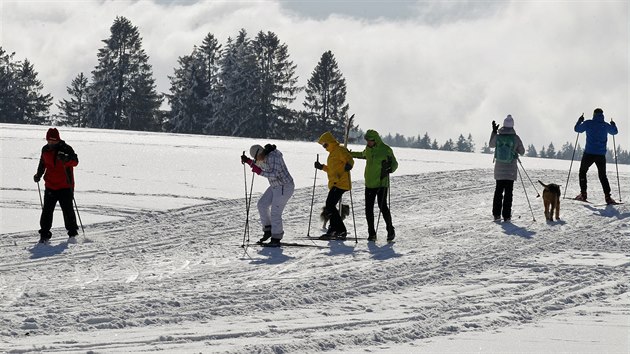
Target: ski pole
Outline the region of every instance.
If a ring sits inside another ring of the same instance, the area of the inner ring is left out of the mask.
[[[252,178],[249,196],[249,200],[248,198],[247,191],[247,185],[246,170],[245,165],[243,162],[244,172],[245,197],[246,207],[246,221],[244,231],[243,242],[241,247],[245,247],[246,236],[247,238],[247,242],[249,245],[249,215],[251,200],[252,193],[253,189],[254,178],[254,174],[252,171]],[[243,152],[243,156],[245,154],[244,150]]]
[[[40,204],[43,211],[43,203],[42,199],[40,186],[39,182],[37,182],[39,196],[40,202]]]
[[[250,189],[249,196],[247,203],[246,212],[246,221],[244,234],[244,238],[245,240],[245,235],[247,235],[247,243],[248,245],[250,240],[249,225],[249,216],[251,208],[251,202],[253,191],[253,187],[255,174],[256,173],[252,172],[252,177]]]
[[[379,199],[378,192],[377,193],[377,204],[379,208],[379,214],[378,212],[377,222],[375,230],[376,233],[378,233],[379,223],[380,225],[381,210],[381,206],[378,200]],[[387,187],[389,190],[389,173],[388,176],[388,182],[387,180],[388,187]],[[385,202],[384,200],[383,202]]]
[[[563,198],[564,199],[566,199],[568,185],[572,167],[578,142],[579,134],[581,133],[577,133],[576,140],[575,145],[574,143],[574,148],[571,161],[570,168],[568,173],[567,180],[565,187],[565,192]]]
[[[77,211],[77,216],[79,220],[80,225],[82,230],[83,236],[85,239],[85,234],[84,227],[82,223],[82,221],[79,212],[78,207],[76,201],[76,199],[74,197],[74,190],[73,193],[73,200],[75,207],[76,213]]]
[[[307,233],[307,237],[310,237],[310,233],[311,225],[312,215],[314,200],[315,191],[317,176],[317,168],[315,168],[314,180],[313,184],[312,195],[311,205],[310,207],[309,220]],[[316,161],[319,162],[319,154],[317,154],[317,157]]]
[[[391,175],[389,173],[387,176],[387,186],[385,192],[386,194],[387,192],[387,201],[382,201],[387,204],[387,206],[390,211],[390,216],[391,214],[391,193],[390,186],[391,188],[390,179]],[[381,206],[378,202],[378,193],[377,196],[377,203],[379,207],[379,211],[377,223],[375,232],[378,232],[378,227],[380,223],[381,210]]]
[[[622,202],[621,192],[619,174],[618,169],[617,154],[615,138],[615,135],[612,135],[613,139],[613,145],[615,156],[615,160],[617,179],[618,183],[619,197],[619,202]],[[612,117],[611,120],[612,122]]]
[[[353,223],[355,238],[355,244],[358,243],[358,238],[356,229],[356,225],[354,209],[353,202],[352,194],[352,190],[350,188],[350,197],[352,213]],[[350,171],[349,174],[350,176]]]
[[[534,223],[536,221],[532,207],[527,194],[525,186],[524,181],[520,172],[521,171],[517,169],[518,174],[521,180],[524,191],[529,207],[532,214],[533,219]]]
[[[530,182],[537,193],[537,194],[536,198],[540,197],[540,195],[535,185],[532,181],[528,174],[527,173],[521,161],[520,162],[520,158],[517,158],[517,160],[519,163],[525,174]]]
[[[246,209],[246,216],[245,231],[247,227],[248,221],[248,213],[249,215],[248,208],[249,208],[248,203],[247,183],[246,170],[244,162],[243,164],[244,180],[245,200],[244,198]],[[245,247],[245,241],[246,231],[244,233],[242,245],[241,247]],[[245,151],[243,151],[243,156],[245,153]]]

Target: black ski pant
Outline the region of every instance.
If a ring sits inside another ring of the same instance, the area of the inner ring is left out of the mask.
[[[347,232],[346,228],[342,220],[338,210],[336,206],[340,202],[342,195],[347,191],[336,187],[333,187],[329,192],[326,200],[325,207],[326,211],[330,217],[330,222],[328,232],[335,231],[339,233],[343,232]]]
[[[495,218],[501,216],[505,219],[511,219],[511,212],[513,197],[513,190],[514,180],[496,180],[496,184],[493,202],[493,208],[492,213]]]
[[[579,172],[579,177],[580,189],[582,194],[586,195],[587,191],[587,172],[594,162],[598,171],[598,176],[603,189],[605,195],[608,196],[610,195],[611,189],[606,173],[606,159],[605,155],[596,155],[592,154],[584,153],[581,162]]]
[[[374,209],[375,199],[376,199],[381,213],[386,224],[387,231],[393,230],[392,220],[390,210],[387,204],[388,187],[370,188],[365,187],[365,200],[366,208],[365,213],[368,226],[368,232],[369,236],[376,236],[376,231],[374,225]]]
[[[67,189],[54,190],[45,188],[43,208],[40,220],[40,228],[39,232],[42,238],[48,239],[51,235],[50,230],[52,226],[54,209],[58,201],[60,205],[63,213],[65,227],[68,232],[68,235],[77,235],[78,225],[77,227],[76,217],[73,208],[73,190],[69,188]]]

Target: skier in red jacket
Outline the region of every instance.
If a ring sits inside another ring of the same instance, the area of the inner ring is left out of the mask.
[[[57,128],[50,128],[46,135],[47,144],[42,149],[41,155],[38,167],[37,172],[34,176],[34,181],[39,182],[43,175],[45,186],[45,190],[43,206],[40,222],[40,243],[45,243],[49,241],[52,235],[51,230],[53,219],[53,214],[57,201],[60,204],[63,214],[66,229],[70,238],[69,241],[73,241],[78,232],[78,228],[75,214],[73,208],[74,177],[73,172],[73,168],[78,165],[78,158],[73,149],[61,139]]]

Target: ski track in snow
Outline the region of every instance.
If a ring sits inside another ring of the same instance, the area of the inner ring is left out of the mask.
[[[383,219],[379,226],[379,240],[375,243],[347,241],[311,241],[306,238],[312,188],[297,189],[285,211],[285,241],[330,246],[326,248],[280,248],[243,247],[245,200],[215,200],[199,205],[165,212],[141,211],[114,222],[88,225],[78,244],[66,244],[64,230],[54,229],[51,245],[35,245],[38,237],[32,232],[11,233],[0,239],[0,348],[19,353],[32,351],[67,352],[134,350],[181,350],[188,343],[204,343],[210,351],[239,353],[262,352],[377,351],[391,345],[471,331],[491,331],[539,321],[566,309],[581,311],[582,305],[603,305],[615,298],[627,297],[628,287],[630,209],[626,205],[602,206],[562,200],[559,222],[545,222],[542,203],[525,179],[536,222],[532,217],[520,180],[515,183],[513,223],[493,223],[490,214],[494,184],[491,169],[430,173],[392,178],[391,207],[397,234],[396,244],[386,244]],[[352,196],[358,237],[365,237],[363,183],[357,180]],[[316,191],[310,235],[320,235],[319,213],[327,191],[322,185]],[[559,184],[566,178],[566,172],[542,170],[528,173]],[[251,214],[250,244],[260,238],[254,195]],[[57,333],[74,333],[75,341],[53,341]],[[630,178],[622,176],[622,190],[629,190]],[[170,335],[145,335],[155,328]],[[354,232],[351,215],[345,221],[350,233]],[[49,338],[40,348],[32,340]],[[598,186],[596,180],[590,183],[595,197]],[[114,338],[121,329],[128,334]],[[351,203],[347,192],[343,203]],[[615,310],[630,314],[628,308]]]

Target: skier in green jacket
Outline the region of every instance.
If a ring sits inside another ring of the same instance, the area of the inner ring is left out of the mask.
[[[377,199],[379,208],[382,214],[386,224],[387,236],[387,241],[392,241],[395,237],[395,232],[389,208],[387,204],[387,195],[389,187],[389,175],[397,170],[398,164],[391,148],[383,142],[378,133],[374,130],[368,130],[365,135],[366,147],[362,152],[351,152],[352,157],[366,160],[366,165],[364,174],[365,184],[365,200],[366,206],[365,210],[368,227],[368,241],[376,241],[376,232],[374,226],[374,205],[375,199]]]

